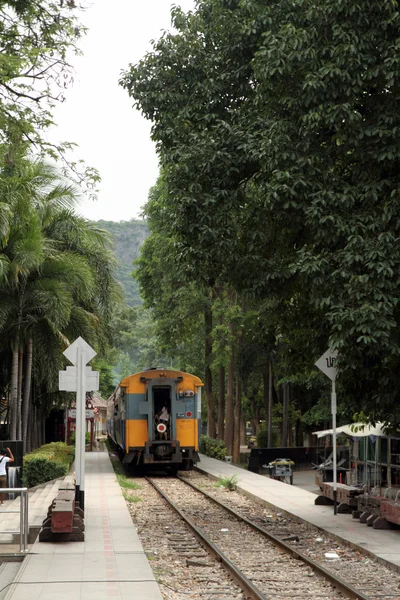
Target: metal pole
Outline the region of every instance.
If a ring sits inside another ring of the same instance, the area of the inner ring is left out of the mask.
[[[28,539],[29,521],[28,516],[29,498],[28,491],[27,489],[24,493],[25,507],[25,514],[24,512],[25,518],[25,525],[24,546],[24,550],[26,553],[28,546]]]
[[[336,396],[335,381],[333,378],[332,383],[331,405],[332,415],[333,442],[333,488],[334,510],[334,515],[338,514],[337,513],[337,461],[336,438],[336,415],[337,407]]]
[[[24,524],[25,526],[24,511],[25,506],[24,503],[23,492],[21,492],[20,495],[20,541],[19,539],[20,552],[22,552],[24,536]]]
[[[75,476],[76,484],[75,499],[78,503],[80,500],[81,468],[81,455],[82,451],[81,444],[83,423],[81,417],[81,391],[82,385],[81,378],[82,380],[81,365],[81,358],[82,350],[78,345],[77,352],[77,373],[76,414],[75,449]]]
[[[80,408],[81,434],[81,454],[80,477],[81,477],[80,484],[80,508],[84,511],[84,501],[85,479],[85,447],[86,421],[85,417],[86,413],[86,352],[82,349],[80,353],[80,360],[78,363],[78,373],[80,373],[80,388],[78,385],[78,393],[80,394],[81,402]]]

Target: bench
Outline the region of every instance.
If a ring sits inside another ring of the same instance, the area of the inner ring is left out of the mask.
[[[75,486],[69,482],[61,486],[56,497],[49,507],[47,516],[42,525],[39,535],[39,541],[45,542],[46,541],[84,541],[84,515],[75,499]]]

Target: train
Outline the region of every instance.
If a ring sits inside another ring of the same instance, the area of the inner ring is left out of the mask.
[[[176,370],[153,367],[124,378],[107,401],[107,435],[112,441],[123,463],[127,466],[139,469],[164,468],[171,470],[190,470],[200,460],[198,452],[201,427],[201,390],[204,385],[198,376]]]

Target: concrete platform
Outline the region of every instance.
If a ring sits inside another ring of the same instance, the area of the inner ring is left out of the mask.
[[[162,596],[137,534],[107,453],[103,452],[86,453],[85,528],[85,542],[75,542],[53,543],[36,541],[29,554],[23,562],[15,580],[6,596],[6,600],[79,600],[162,600]]]
[[[291,485],[274,480],[266,476],[256,474],[221,461],[201,455],[201,462],[197,464],[198,470],[217,478],[221,476],[238,476],[238,488],[246,493],[257,497],[280,510],[311,524],[371,554],[384,563],[388,563],[400,570],[400,530],[375,530],[361,523],[348,514],[333,515],[333,506],[315,506],[314,502],[316,497],[315,493],[303,489],[297,485]],[[296,471],[293,478],[296,482]]]

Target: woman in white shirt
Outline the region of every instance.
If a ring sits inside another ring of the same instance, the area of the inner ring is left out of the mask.
[[[10,462],[14,462],[14,457],[9,447],[0,451],[0,488],[7,488],[7,482],[6,465]],[[0,504],[4,504],[5,493],[1,493],[1,500]]]

